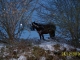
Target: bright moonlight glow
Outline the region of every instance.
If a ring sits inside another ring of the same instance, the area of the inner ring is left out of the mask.
[[[22,26],[22,24],[19,25]]]

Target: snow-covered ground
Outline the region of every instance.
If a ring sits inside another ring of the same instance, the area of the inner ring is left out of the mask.
[[[33,46],[38,46],[44,49],[44,50],[55,51],[54,45],[58,45],[56,44],[60,45],[60,49],[63,50],[64,50],[65,47],[68,52],[70,49],[74,49],[75,48],[65,43],[61,43],[54,41],[42,41],[41,44],[35,45]],[[27,60],[26,56],[23,54],[22,54],[18,57],[20,58],[15,59],[17,58],[12,58],[9,60]],[[5,47],[6,50],[6,48],[4,44],[0,44],[0,51],[1,53],[1,48],[4,47]],[[8,55],[10,54],[6,52],[4,52],[4,53],[4,57]],[[45,57],[42,57],[39,59],[44,60],[45,60]],[[77,49],[79,52],[80,50],[79,48],[78,48]]]
[[[61,51],[64,47],[65,48],[67,49],[67,51],[71,48],[75,48],[65,43],[56,42],[52,41],[49,42],[44,42],[39,45],[41,47],[46,50],[54,51],[55,50],[53,46],[57,44],[61,45],[60,46]]]

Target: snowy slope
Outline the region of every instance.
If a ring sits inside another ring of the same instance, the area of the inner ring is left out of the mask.
[[[65,47],[67,51],[70,51],[70,49],[74,49],[75,48],[65,43],[62,43],[54,41],[44,41],[42,40],[41,44],[35,45],[33,46],[37,46],[43,48],[44,50],[55,51],[56,51],[54,47],[54,45],[58,45],[56,44],[60,45],[60,50],[64,50]],[[16,58],[12,58],[9,60],[27,60],[26,56],[22,53],[21,53],[19,57],[20,58],[14,59]],[[0,44],[0,49],[3,47],[5,47],[6,50],[6,48],[4,44]],[[4,53],[8,53],[6,54],[3,55],[5,56],[9,55],[9,53],[5,52],[4,52]],[[41,57],[41,60],[44,59],[45,60],[45,57]],[[77,51],[80,51],[80,48],[77,48]],[[16,50],[16,49],[15,48],[15,50]]]
[[[44,41],[46,42],[41,43],[39,46],[46,50],[54,51],[55,50],[53,46],[59,44],[60,45],[60,49],[64,50],[62,49],[64,48],[68,49],[66,50],[73,49],[75,48],[65,43],[56,42],[52,41],[48,42]]]

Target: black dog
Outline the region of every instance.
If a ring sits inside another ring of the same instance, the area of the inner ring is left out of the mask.
[[[39,32],[40,39],[43,38],[44,39],[43,33],[44,34],[48,34],[49,32],[50,38],[53,38],[55,36],[55,32],[56,28],[54,24],[40,24],[33,22],[32,23],[32,28],[37,30],[38,34]]]

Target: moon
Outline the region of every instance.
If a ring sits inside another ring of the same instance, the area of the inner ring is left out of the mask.
[[[22,26],[22,24],[19,25]]]

